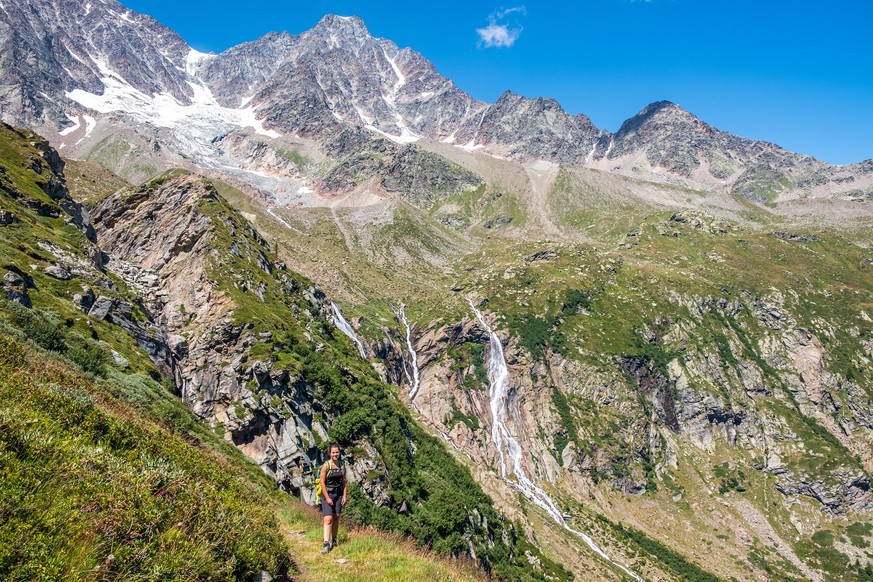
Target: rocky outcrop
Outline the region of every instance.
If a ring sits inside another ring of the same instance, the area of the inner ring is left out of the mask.
[[[834,515],[845,515],[848,511],[861,512],[870,512],[873,508],[873,502],[871,502],[869,477],[862,472],[840,469],[829,475],[827,479],[816,479],[794,474],[790,472],[777,472],[776,486],[780,492],[787,496],[804,496],[814,499],[820,503],[823,510]]]
[[[269,246],[249,224],[226,208],[210,182],[193,174],[147,185],[134,192],[110,196],[95,208],[93,213],[100,241],[107,253],[106,268],[122,276],[130,287],[139,291],[146,312],[166,339],[166,352],[149,351],[154,362],[166,356],[176,363],[174,370],[161,370],[175,379],[180,395],[195,413],[225,433],[225,438],[258,463],[285,490],[311,501],[314,497],[312,473],[322,453],[320,447],[329,438],[324,424],[331,414],[316,398],[314,384],[268,358],[251,356],[252,352],[269,353],[276,340],[271,332],[256,331],[254,322],[239,321],[233,314],[240,306],[224,286],[228,285],[260,304],[275,287],[287,298],[300,296],[312,313],[294,308],[301,319],[330,316],[330,301],[316,286],[302,289],[281,263],[269,258]],[[389,499],[383,485],[371,476],[380,473],[380,457],[360,454],[349,459],[352,471],[376,503]],[[98,297],[90,308],[90,315],[117,320],[117,303]],[[221,281],[214,276],[216,264],[238,261],[246,267],[233,270],[233,281]]]
[[[360,129],[347,128],[326,142],[327,151],[335,158],[343,160],[329,171],[321,181],[320,189],[328,193],[345,192],[370,179],[377,178],[385,190],[404,198],[414,205],[424,209],[428,208],[437,200],[454,193],[475,188],[484,182],[479,176],[454,164],[435,154],[424,151],[414,145],[399,145],[383,139],[376,139],[370,133]]]
[[[22,140],[28,142],[29,152],[26,164],[33,173],[33,184],[44,193],[46,197],[36,196],[21,189],[14,184],[6,168],[0,162],[0,189],[13,199],[42,216],[53,218],[63,217],[65,221],[73,225],[85,234],[89,241],[94,242],[94,232],[87,212],[80,203],[72,198],[67,188],[64,173],[65,163],[47,141],[35,134],[15,128],[3,122],[0,131],[5,139],[12,141]],[[8,225],[19,220],[14,214],[0,208],[0,225]]]
[[[7,298],[28,308],[32,308],[32,301],[28,293],[28,287],[32,288],[33,284],[32,280],[18,269],[14,267],[14,271],[10,265],[10,270],[3,275],[3,287]]]
[[[553,99],[529,99],[506,91],[496,102],[481,113],[481,117],[469,119],[457,132],[455,139],[460,143],[481,144],[510,157],[518,159],[541,159],[570,164],[584,164],[600,139],[609,133],[597,129],[586,115],[571,116]]]

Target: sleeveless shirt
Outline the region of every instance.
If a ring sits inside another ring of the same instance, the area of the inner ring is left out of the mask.
[[[325,477],[325,483],[327,490],[331,493],[341,492],[343,488],[343,482],[346,475],[346,468],[342,463],[337,469],[328,460],[328,470]]]

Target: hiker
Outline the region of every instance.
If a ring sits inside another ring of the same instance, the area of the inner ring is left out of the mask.
[[[340,446],[334,443],[329,446],[329,459],[322,467],[320,473],[320,481],[322,494],[321,507],[323,516],[324,539],[322,553],[326,554],[337,545],[337,536],[341,512],[347,501],[347,488],[346,467],[340,461]]]

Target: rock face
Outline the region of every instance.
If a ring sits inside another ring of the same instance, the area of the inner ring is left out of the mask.
[[[7,298],[28,308],[32,308],[32,302],[27,290],[29,285],[23,274],[13,271],[9,271],[3,277],[3,284]],[[30,285],[32,288],[32,281]]]
[[[150,17],[133,12],[114,0],[91,3],[72,0],[40,0],[26,4],[16,3],[5,6],[0,19],[0,39],[2,43],[3,82],[0,92],[4,121],[40,126],[46,124],[68,128],[71,101],[63,96],[69,92],[81,90],[102,94],[108,70],[115,71],[136,89],[147,94],[167,92],[184,104],[190,103],[192,92],[179,68],[183,71],[190,48],[176,33],[162,26]]]
[[[252,303],[264,303],[276,281],[286,302],[299,297],[308,307],[294,307],[296,315],[313,322],[310,311],[329,319],[330,301],[317,287],[303,289],[282,264],[268,259],[269,246],[247,222],[226,209],[211,183],[200,177],[190,175],[143,187],[132,193],[118,193],[102,201],[93,212],[99,240],[107,255],[105,268],[123,277],[127,284],[141,294],[142,306],[166,343],[149,351],[152,361],[173,363],[161,370],[173,378],[181,396],[195,414],[207,421],[276,480],[279,487],[310,502],[314,499],[313,476],[329,434],[324,425],[333,421],[332,413],[317,397],[314,383],[273,362],[273,357],[254,358],[250,355],[276,343],[272,332],[259,332],[254,321],[240,322],[234,312],[242,307],[239,296],[234,300],[214,272],[216,264],[240,261],[239,277],[229,283]],[[349,465],[352,476],[376,504],[391,503],[382,479],[385,469],[376,450],[364,441]],[[113,299],[98,297],[90,308],[89,316],[117,321],[118,307]],[[131,331],[142,346],[148,342]],[[251,271],[263,273],[264,279],[258,279]]]
[[[247,360],[249,348],[263,339],[254,335],[251,326],[233,323],[234,303],[207,274],[209,261],[215,260],[213,219],[201,211],[202,205],[219,201],[213,186],[201,178],[192,176],[175,179],[154,189],[145,187],[131,195],[110,197],[93,210],[100,240],[109,255],[106,268],[123,276],[130,286],[141,291],[145,308],[169,340],[168,347],[177,366],[173,374],[182,397],[197,415],[227,431],[227,437],[273,476],[281,487],[296,494],[310,492],[304,476],[312,473],[312,459],[318,455],[313,430],[324,440],[327,432],[313,420],[312,386],[288,375],[287,371],[273,371],[269,363]],[[239,255],[269,273],[278,269],[257,249],[266,243],[249,228],[249,234],[234,245]],[[107,305],[98,298],[89,314],[106,311]],[[255,392],[265,394],[256,399]]]
[[[495,103],[467,122],[456,133],[455,142],[485,145],[496,152],[518,159],[541,159],[570,164],[583,164],[594,154],[596,144],[603,138],[609,136],[608,132],[597,129],[586,115],[571,116],[553,99],[529,99],[506,91]]]

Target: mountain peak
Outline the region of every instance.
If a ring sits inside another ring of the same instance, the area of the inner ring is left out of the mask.
[[[312,30],[323,30],[346,34],[351,33],[357,35],[365,35],[369,36],[369,32],[363,20],[357,16],[343,16],[332,14],[328,14],[321,19]]]
[[[642,110],[641,109],[640,115],[653,114],[666,109],[675,108],[682,109],[680,106],[668,100],[661,100],[652,103],[648,105]]]
[[[650,103],[634,116],[626,120],[617,132],[616,138],[637,132],[641,127],[655,123],[660,125],[689,124],[704,124],[698,118],[680,106],[670,101],[664,100]]]

